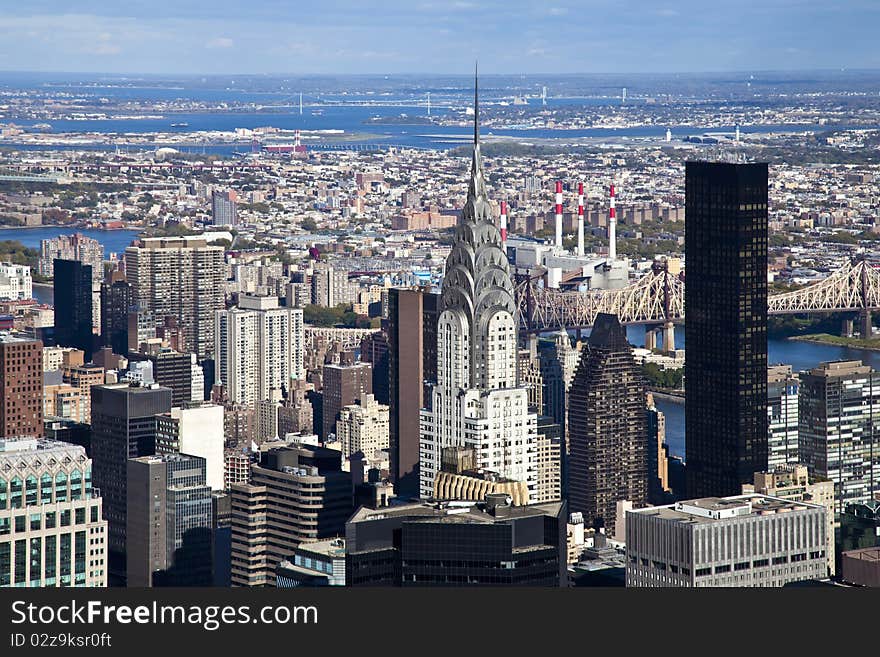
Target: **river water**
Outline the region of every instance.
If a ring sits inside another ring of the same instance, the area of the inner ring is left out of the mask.
[[[880,352],[839,346],[811,343],[780,338],[768,339],[768,363],[773,364],[787,364],[792,366],[793,371],[798,372],[812,368],[823,362],[839,360],[859,360],[880,370]],[[685,421],[684,404],[665,400],[656,400],[657,406],[666,416],[666,437],[671,455],[685,457]],[[644,345],[644,326],[629,326],[627,332],[630,342],[636,345]],[[684,348],[684,327],[676,326],[676,348]]]
[[[71,227],[42,226],[31,228],[0,228],[0,241],[18,241],[28,248],[40,249],[42,240],[75,233],[80,233],[101,243],[105,250],[105,258],[109,258],[111,252],[121,256],[125,249],[138,234],[138,230],[110,230],[86,229]]]

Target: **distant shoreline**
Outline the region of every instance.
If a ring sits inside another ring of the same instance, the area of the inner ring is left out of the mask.
[[[829,334],[812,334],[800,336],[792,336],[788,338],[790,340],[825,345],[838,346],[855,349],[880,352],[880,338],[875,338],[869,341],[858,338],[847,338],[840,336],[833,336]],[[873,341],[876,344],[865,344]]]
[[[50,225],[29,226],[10,226],[6,225],[0,226],[0,231],[5,230],[28,230],[51,229],[64,229],[87,230],[92,230],[109,232],[118,231],[135,231],[142,232],[143,229],[139,227],[137,228],[123,227],[117,228],[95,227],[76,225],[58,225],[48,224]]]
[[[655,399],[660,399],[671,402],[684,405],[685,403],[685,396],[683,392],[680,394],[672,394],[668,392],[659,391],[655,390],[649,390],[649,393],[652,394]]]

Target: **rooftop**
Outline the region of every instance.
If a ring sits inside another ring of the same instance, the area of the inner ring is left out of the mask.
[[[0,344],[13,344],[30,342],[34,343],[38,341],[24,335],[20,335],[8,332],[0,332]]]
[[[545,515],[558,515],[562,502],[554,502],[521,506],[505,505],[497,507],[493,510],[484,502],[451,501],[453,502],[416,503],[372,509],[363,507],[352,516],[349,522],[364,522],[394,517],[411,517],[412,521],[430,520],[435,522],[452,523],[492,523],[499,521]]]
[[[845,551],[841,554],[845,557],[862,561],[880,562],[880,546],[875,546],[866,548]]]
[[[341,558],[345,557],[346,551],[346,546],[345,539],[341,538],[334,538],[330,539],[306,543],[302,543],[297,546],[296,550],[301,552],[304,551],[329,557]]]
[[[34,456],[41,457],[52,455],[59,457],[63,455],[73,458],[85,457],[85,449],[81,446],[57,440],[39,437],[18,437],[14,438],[0,438],[0,460],[7,459],[27,459]]]
[[[710,497],[684,501],[670,505],[633,510],[632,512],[680,522],[699,524],[707,524],[739,517],[751,517],[824,508],[819,505],[798,501],[791,501],[765,495],[752,494],[720,498]]]

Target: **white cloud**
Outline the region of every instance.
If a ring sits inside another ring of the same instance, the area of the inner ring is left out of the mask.
[[[226,37],[216,37],[206,42],[205,47],[213,49],[222,49],[231,48],[235,45],[233,39]]]
[[[99,43],[92,47],[85,49],[85,52],[95,55],[104,56],[119,55],[122,51],[120,46],[110,43]]]

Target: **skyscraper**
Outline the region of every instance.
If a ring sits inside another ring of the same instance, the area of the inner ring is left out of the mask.
[[[109,522],[108,535],[108,565],[111,573],[123,578],[125,573],[127,476],[127,463],[129,458],[154,455],[155,451],[156,433],[156,415],[170,411],[172,400],[172,390],[155,385],[150,387],[130,386],[126,384],[93,386],[91,394],[92,452],[94,464],[94,483],[102,492],[105,499],[104,516]]]
[[[296,447],[280,447],[263,453],[260,464],[253,466],[251,484],[234,484],[230,487],[232,540],[232,586],[265,586],[275,584],[275,569],[280,560],[291,555],[298,544],[342,534],[347,520],[352,513],[352,481],[350,473],[341,471],[341,452],[320,447],[303,445]]]
[[[361,361],[370,363],[372,368],[372,387],[374,396],[379,403],[389,405],[389,386],[390,382],[389,361],[389,345],[387,333],[381,331],[377,331],[366,336],[361,342],[361,348],[360,357]]]
[[[667,450],[665,443],[665,414],[655,406],[653,395],[649,392],[647,396],[646,420],[648,460],[648,504],[660,504],[665,502],[668,495],[671,491],[669,484]]]
[[[237,194],[234,190],[222,192],[216,190],[212,192],[212,223],[216,226],[234,226],[238,224],[237,207],[236,203],[238,199]]]
[[[362,394],[358,404],[347,405],[340,410],[336,424],[336,439],[341,445],[342,457],[346,458],[359,452],[363,453],[368,459],[373,459],[378,450],[388,450],[389,438],[389,407],[379,403],[372,394]]]
[[[130,363],[141,362],[149,362],[152,367],[153,381],[161,386],[171,389],[173,393],[173,405],[180,406],[193,400],[193,380],[192,355],[188,353],[180,353],[164,346],[154,353],[147,354],[131,352],[128,357]],[[199,386],[204,386],[202,381]]]
[[[110,346],[115,354],[124,355],[128,354],[129,341],[129,312],[136,311],[132,285],[123,279],[102,281],[100,289],[101,313],[101,341],[104,346]]]
[[[31,299],[33,295],[32,279],[30,267],[26,265],[4,262],[0,262],[0,299],[23,300]]]
[[[686,406],[686,474],[688,497],[724,496],[738,494],[741,484],[750,482],[754,472],[766,470],[768,457],[767,374],[767,293],[768,167],[766,163],[687,162],[686,167],[686,213],[688,226],[685,245],[687,262],[685,302],[687,358],[685,366]]]
[[[127,466],[126,534],[127,538],[126,569],[128,587],[172,586],[210,586],[212,582],[212,492],[205,480],[205,460],[201,457],[184,454],[164,454],[128,459]]]
[[[99,294],[101,283],[104,277],[104,260],[105,250],[100,241],[87,237],[78,232],[70,235],[60,235],[54,238],[41,241],[41,251],[38,263],[38,272],[45,277],[54,277],[54,261],[58,259],[80,262],[91,267],[92,285],[91,283],[92,326],[96,329],[100,329],[101,308]]]
[[[100,284],[103,274],[104,248],[100,241],[88,237],[80,233],[76,233],[68,235],[60,235],[51,239],[41,240],[40,255],[38,262],[38,272],[45,277],[51,277],[55,276],[54,261],[57,259],[81,262],[92,267],[92,273],[94,284]]]
[[[43,433],[43,382],[42,359],[43,346],[41,342],[17,337],[7,333],[0,333],[0,438],[15,437],[41,437]]]
[[[880,374],[858,360],[828,362],[801,374],[798,413],[799,418],[798,447],[800,462],[807,466],[811,477],[834,481],[835,514],[843,514],[849,504],[865,504],[873,501],[875,492],[880,491],[880,467],[878,442],[875,437],[876,425],[880,415]]]
[[[436,340],[437,309],[439,296],[423,290],[391,288],[388,297],[388,327],[389,419],[390,459],[391,477],[398,496],[414,497],[419,494],[418,475],[419,449],[419,415],[422,408],[431,404],[431,387],[435,380],[437,363]]]
[[[102,498],[92,486],[92,463],[81,446],[56,441],[33,438],[0,441],[0,587],[102,587],[107,585],[106,551],[107,523],[102,517]]]
[[[331,433],[335,433],[339,412],[346,406],[353,404],[359,400],[364,393],[372,394],[372,369],[369,363],[357,363],[349,365],[342,365],[328,364],[323,367],[323,387],[322,391],[323,407],[321,430],[321,436],[325,441]]]
[[[261,297],[241,296],[238,307],[227,310],[217,310],[215,314],[215,381],[223,383],[231,402],[250,404],[281,397],[281,393],[289,393],[293,380],[304,379],[304,335],[303,310],[278,306],[278,297]]]
[[[343,304],[355,302],[356,287],[349,281],[347,271],[334,269],[332,265],[324,262],[314,264],[314,270],[311,277],[311,303],[316,305],[332,307]]]
[[[486,501],[458,507],[419,503],[375,509],[361,507],[346,524],[346,586],[522,586],[563,587],[567,585],[566,552],[566,504],[562,501],[524,506],[510,505],[510,496],[502,492],[486,495]]]
[[[616,315],[600,313],[596,319],[570,388],[569,423],[570,456],[568,478],[568,497],[572,512],[581,512],[587,525],[602,522],[608,535],[614,532],[618,502],[628,500],[639,507],[648,501],[648,467],[645,382],[639,366],[635,362],[626,334]]]
[[[224,282],[227,277],[223,246],[209,246],[203,235],[174,238],[145,238],[140,240],[141,245],[126,248],[126,279],[133,287],[134,297],[139,309],[152,311],[156,324],[162,324],[166,315],[176,318],[182,331],[185,351],[197,353],[201,358],[210,354],[214,351],[214,311],[224,307]]]
[[[737,496],[704,498],[679,502],[672,505],[633,510],[626,517],[626,544],[627,548],[626,587],[778,587],[793,582],[827,578],[826,508],[818,504],[775,498],[768,495],[747,494]]]
[[[472,447],[477,455],[477,465],[511,479],[527,483],[530,495],[535,493],[537,485],[537,415],[528,411],[528,390],[518,385],[516,306],[507,257],[503,250],[499,228],[495,224],[486,188],[479,143],[479,117],[477,91],[475,86],[474,144],[468,193],[446,264],[441,295],[441,310],[437,328],[437,383],[433,389],[431,406],[421,412],[419,473],[421,497],[428,498],[432,495],[435,477],[440,470],[443,447]]]
[[[92,327],[92,267],[78,261],[55,259],[54,270],[55,340],[58,345],[80,349],[85,352],[85,358],[87,362],[91,360],[94,343]]]
[[[537,430],[537,447],[538,481],[534,502],[539,503],[557,501],[563,498],[562,493],[562,476],[564,441],[562,435],[561,427],[553,421],[552,417],[542,415],[538,417]]]
[[[768,468],[771,469],[788,464],[798,463],[798,413],[799,383],[797,375],[792,373],[791,365],[777,365],[768,369]]]
[[[182,407],[173,407],[169,412],[157,415],[156,454],[171,454],[178,453],[201,457],[205,460],[205,483],[214,490],[222,490],[224,486],[224,411],[222,406],[205,402],[187,404]]]

